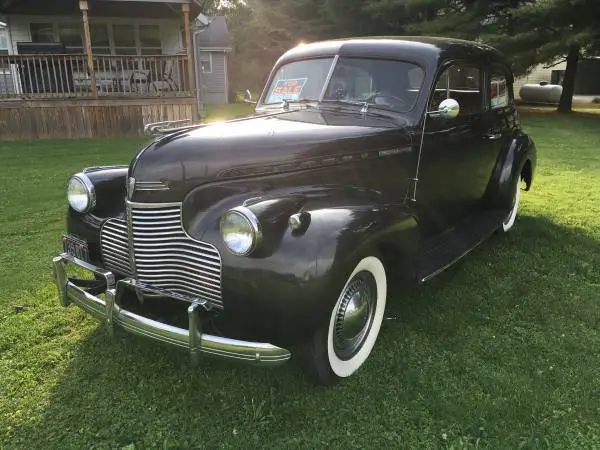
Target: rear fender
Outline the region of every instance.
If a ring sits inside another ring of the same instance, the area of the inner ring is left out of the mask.
[[[492,208],[503,209],[510,209],[514,192],[515,184],[519,176],[523,174],[527,191],[531,188],[535,171],[537,158],[536,148],[532,139],[527,135],[523,133],[519,133],[514,135],[509,144],[500,155],[487,189],[485,205]]]

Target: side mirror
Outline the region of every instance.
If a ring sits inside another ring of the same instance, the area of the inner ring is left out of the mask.
[[[430,111],[428,114],[433,117],[440,117],[444,119],[453,119],[457,117],[460,111],[460,106],[458,102],[453,99],[449,98],[444,100],[440,103],[438,111]]]
[[[252,95],[249,89],[248,88],[245,92],[244,97],[244,102],[247,103],[251,104],[255,104],[257,103],[252,100]]]

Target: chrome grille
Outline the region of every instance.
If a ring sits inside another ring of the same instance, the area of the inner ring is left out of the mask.
[[[181,204],[148,204],[130,203],[128,212],[131,222],[132,244],[135,268],[135,274],[130,271],[127,223],[121,219],[109,219],[101,231],[102,253],[107,268],[126,275],[132,275],[141,282],[160,288],[191,296],[204,298],[218,304],[222,304],[221,289],[221,261],[219,252],[214,246],[191,239],[185,232],[181,224]]]
[[[101,232],[101,252],[104,264],[106,268],[117,273],[128,276],[132,275],[131,267],[129,259],[129,250],[127,224],[125,220],[119,219],[109,219],[103,226]]]

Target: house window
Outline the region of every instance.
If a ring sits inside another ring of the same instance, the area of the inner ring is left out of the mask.
[[[114,25],[113,28],[115,54],[120,55],[137,55],[137,47],[136,43],[135,30],[134,26],[130,25]]]
[[[198,55],[198,60],[199,66],[201,69],[202,73],[212,73],[212,56],[211,52],[199,52]]]
[[[58,24],[58,34],[59,40],[66,48],[75,52],[83,53],[82,27],[78,24]]]
[[[8,55],[8,38],[7,33],[4,29],[0,28],[0,56]],[[4,75],[9,72],[10,67],[7,59],[0,59],[0,74]],[[6,92],[5,86],[7,83],[7,79],[4,77],[0,77],[0,92]]]
[[[31,41],[34,43],[52,43],[56,42],[55,39],[53,24],[51,23],[31,23],[30,26]]]
[[[141,55],[157,55],[162,53],[162,43],[160,30],[160,26],[156,25],[139,25],[139,34],[141,50]]]
[[[108,55],[157,55],[162,54],[161,26],[153,24],[121,24],[91,23],[90,28],[91,45],[93,53]],[[30,23],[31,41],[35,43],[50,43],[61,42],[70,52],[84,53],[82,24],[78,22],[71,23]]]
[[[8,33],[7,28],[1,27],[0,25],[0,50],[8,50]]]
[[[108,28],[106,24],[91,24],[90,29],[91,41],[93,53],[98,54],[111,54],[110,43],[108,31]]]

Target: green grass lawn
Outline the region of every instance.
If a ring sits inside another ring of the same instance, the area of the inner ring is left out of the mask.
[[[524,195],[522,213],[512,234],[493,237],[456,266],[410,294],[394,293],[378,344],[366,365],[352,378],[332,389],[310,387],[294,363],[275,370],[253,369],[208,361],[201,369],[191,368],[186,355],[123,333],[109,341],[105,330],[76,307],[60,308],[51,275],[51,259],[59,250],[59,236],[64,229],[66,177],[87,165],[126,163],[144,140],[49,141],[0,143],[0,432],[0,449],[169,448],[492,448],[600,448],[600,117],[563,117],[553,114],[523,114],[524,127],[535,137],[539,151],[538,172],[533,191]]]

